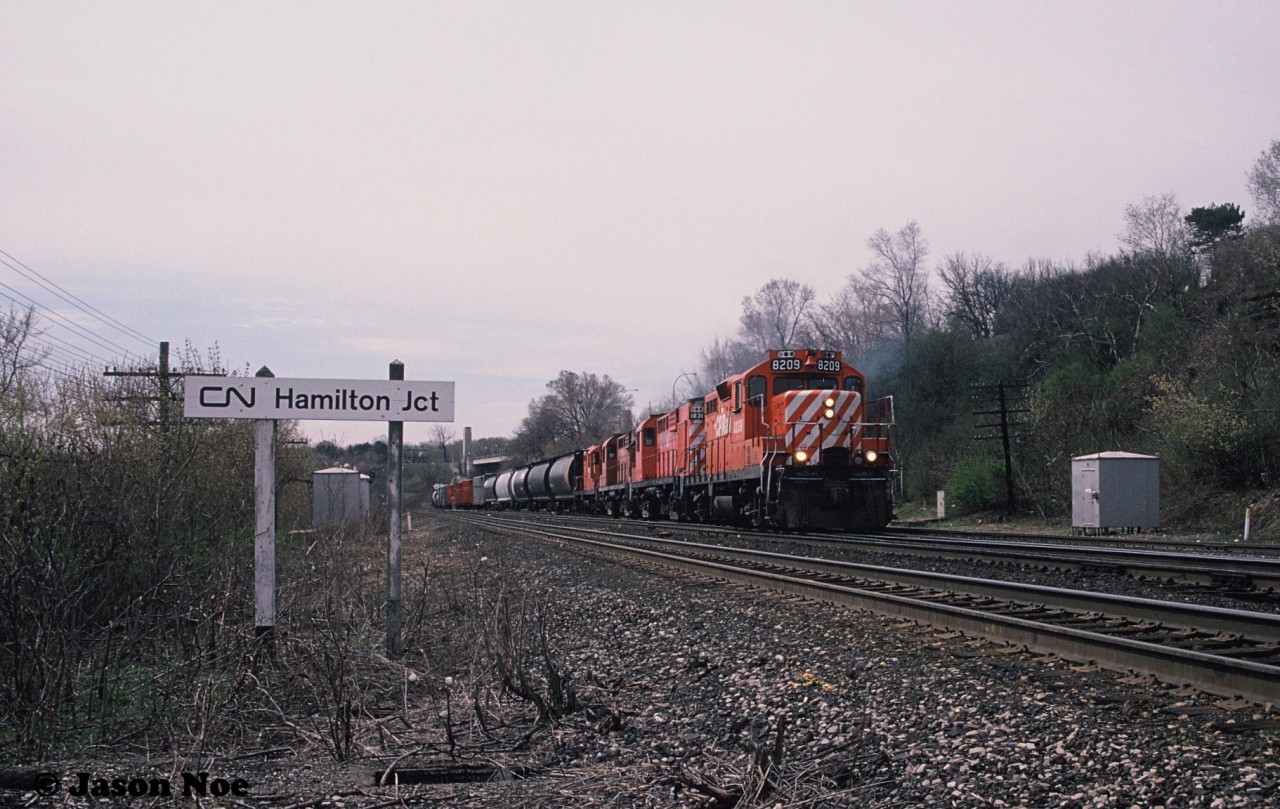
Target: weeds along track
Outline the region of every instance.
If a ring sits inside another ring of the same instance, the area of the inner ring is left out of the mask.
[[[538,537],[587,551],[622,557],[878,613],[1118,670],[1145,672],[1169,683],[1190,685],[1208,692],[1268,703],[1280,698],[1280,615],[1006,581],[822,559],[580,527],[539,525],[500,517],[468,515],[459,518],[491,530]]]

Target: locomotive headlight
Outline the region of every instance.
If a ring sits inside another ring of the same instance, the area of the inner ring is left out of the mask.
[[[805,450],[797,450],[793,456],[796,463],[803,464],[807,462],[809,455]]]
[[[824,401],[824,406],[829,409],[834,408],[836,403],[834,398],[829,397]]]
[[[834,418],[835,414],[835,410],[829,407],[824,411],[824,416],[828,419]]]
[[[868,450],[865,454],[865,460],[869,463],[873,463],[877,460],[878,456],[877,452],[873,450]]]

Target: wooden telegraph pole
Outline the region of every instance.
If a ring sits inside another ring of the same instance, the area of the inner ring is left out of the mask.
[[[1015,415],[1030,412],[1026,407],[1013,407],[1012,404],[1020,404],[1026,395],[1019,392],[1026,385],[1012,385],[1001,382],[996,385],[975,385],[971,387],[983,390],[995,390],[997,410],[975,410],[972,414],[983,416],[999,416],[999,422],[978,424],[978,429],[998,429],[1000,433],[975,435],[974,440],[998,440],[1002,441],[1006,488],[1006,508],[1009,515],[1016,513],[1016,497],[1013,477],[1012,452],[1013,428],[1017,426],[1014,420]]]
[[[395,660],[401,656],[401,493],[403,430],[403,421],[388,421],[387,485],[389,517],[387,591],[387,626],[386,651],[389,658]],[[389,365],[389,379],[393,381],[404,381],[404,363],[394,359]]]

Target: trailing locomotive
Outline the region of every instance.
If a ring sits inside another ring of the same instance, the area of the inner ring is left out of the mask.
[[[883,527],[892,518],[891,481],[894,470],[889,429],[892,423],[892,399],[867,402],[865,376],[843,361],[839,351],[771,350],[767,360],[725,380],[704,396],[692,398],[666,413],[649,415],[634,428],[564,456],[443,487],[432,496],[436,505],[569,511],[627,517],[739,524],[786,529],[853,530]]]

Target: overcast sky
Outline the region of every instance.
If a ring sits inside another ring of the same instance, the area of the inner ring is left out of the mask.
[[[410,379],[457,382],[457,434],[509,435],[560,369],[608,374],[634,391],[638,406],[667,398],[679,373],[697,370],[700,349],[735,332],[742,299],[776,276],[809,283],[823,300],[869,262],[868,236],[916,220],[931,248],[931,263],[954,251],[979,251],[1015,266],[1031,258],[1082,262],[1089,252],[1115,252],[1125,205],[1172,192],[1185,208],[1229,201],[1250,209],[1245,173],[1280,130],[1280,3],[1276,2],[569,2],[0,2],[0,249],[149,339],[218,347],[232,368],[268,366],[280,377],[385,378],[389,360],[402,359]],[[307,432],[346,443],[386,435],[382,425],[326,422]],[[0,294],[20,290],[54,309],[59,303],[0,263]],[[408,440],[424,440],[427,427],[409,426]]]

